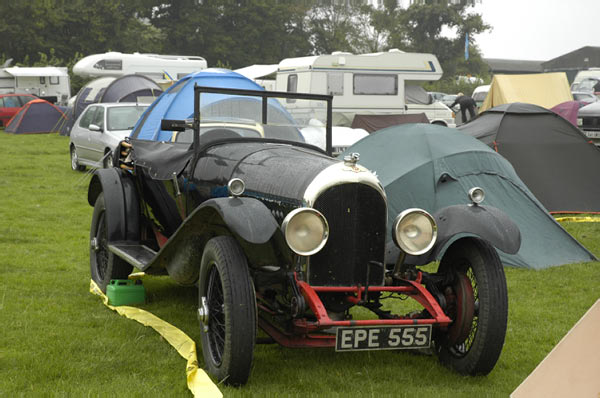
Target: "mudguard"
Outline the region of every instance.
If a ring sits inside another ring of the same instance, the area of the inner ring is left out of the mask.
[[[246,242],[256,245],[264,244],[270,240],[279,226],[269,209],[257,199],[245,197],[241,198],[228,198],[209,199],[196,208],[184,221],[153,260],[148,264],[147,268],[166,268],[170,276],[177,282],[184,285],[194,284],[197,280],[203,248],[207,241],[214,236],[231,234]]]
[[[219,214],[229,229],[246,241],[253,244],[261,244],[268,241],[279,226],[271,212],[261,201],[253,198],[218,198],[207,200],[192,213],[190,217],[192,217],[197,213],[202,213],[203,209],[207,207],[215,209]]]
[[[114,168],[96,170],[90,182],[88,189],[88,203],[93,207],[99,194],[104,191],[104,197],[106,209],[106,216],[109,242],[122,241],[122,240],[135,241],[139,240],[139,213],[139,203],[133,179],[127,172]]]
[[[470,205],[456,205],[443,208],[433,215],[438,227],[438,235],[436,243],[430,251],[420,256],[407,256],[405,262],[414,265],[422,265],[441,258],[446,249],[457,239],[470,236],[480,238],[488,242],[499,250],[509,254],[517,253],[521,244],[521,237],[519,228],[506,213],[492,206]],[[400,251],[392,242],[393,248],[388,242],[386,253],[386,263],[394,263]]]

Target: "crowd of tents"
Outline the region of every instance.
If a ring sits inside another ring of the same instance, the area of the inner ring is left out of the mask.
[[[537,269],[570,263],[596,260],[595,256],[570,235],[556,222],[550,213],[600,213],[600,149],[591,143],[572,121],[580,104],[567,100],[550,110],[550,102],[544,106],[529,103],[505,102],[519,95],[504,89],[502,99],[499,88],[493,93],[494,84],[486,101],[488,107],[472,120],[454,129],[429,124],[425,115],[356,115],[352,127],[365,129],[371,134],[349,147],[345,153],[359,152],[361,164],[376,172],[388,194],[390,223],[398,212],[409,207],[420,207],[432,213],[448,205],[469,203],[466,192],[476,185],[487,191],[486,203],[504,211],[519,225],[522,237],[522,248],[514,256],[499,252],[503,264]],[[81,89],[70,106],[62,109],[41,99],[28,102],[9,122],[4,131],[15,133],[57,132],[68,136],[73,123],[89,104],[107,102],[150,102],[158,98],[149,109],[146,122],[133,132],[142,137],[160,137],[160,118],[188,118],[191,111],[190,90],[194,83],[211,84],[208,69],[182,79],[165,91],[152,80],[140,75],[128,75],[118,78],[105,77],[93,80]],[[494,101],[503,103],[493,106]]]
[[[33,100],[24,105],[6,125],[4,132],[18,134],[56,133],[69,136],[73,124],[87,106],[94,103],[131,102],[141,102],[146,103],[151,102],[162,94],[163,90],[154,80],[142,75],[126,75],[118,78],[112,77],[105,77],[96,79],[83,86],[68,107],[60,107],[42,99]]]

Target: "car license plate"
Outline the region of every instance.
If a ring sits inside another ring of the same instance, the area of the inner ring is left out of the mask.
[[[430,347],[432,326],[429,323],[424,325],[381,326],[377,327],[338,327],[336,337],[336,351],[384,350],[401,349],[411,349],[426,348]]]
[[[600,131],[584,131],[585,135],[589,138],[600,138]]]

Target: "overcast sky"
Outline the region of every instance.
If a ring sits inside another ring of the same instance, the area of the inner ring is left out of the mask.
[[[493,27],[492,31],[476,36],[476,41],[485,58],[494,58],[532,60],[549,60],[585,46],[600,46],[600,0],[482,0],[482,4],[477,4],[472,10],[482,15],[483,20]]]

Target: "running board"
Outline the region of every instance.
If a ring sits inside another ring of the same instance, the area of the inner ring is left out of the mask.
[[[155,257],[157,253],[151,249],[144,245],[142,245],[136,242],[120,242],[112,244],[108,244],[108,250],[135,267],[142,271],[144,271]]]

